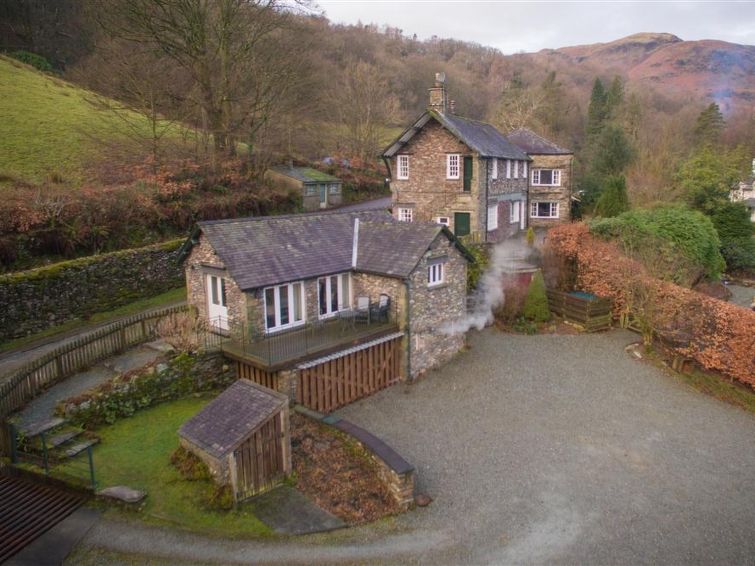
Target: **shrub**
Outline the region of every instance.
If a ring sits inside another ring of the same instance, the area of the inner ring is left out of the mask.
[[[468,264],[467,279],[467,290],[470,291],[476,289],[489,263],[490,258],[487,250],[484,246],[476,245],[468,245],[467,248],[476,261]]]
[[[23,50],[20,50],[9,53],[12,57],[41,71],[49,73],[53,71],[53,68],[49,61],[43,56]]]
[[[512,325],[520,318],[526,294],[526,290],[521,286],[509,286],[504,291],[504,299],[502,303],[496,310],[494,314],[496,319],[507,325]]]
[[[538,270],[534,275],[529,285],[524,303],[522,314],[526,319],[535,322],[546,322],[551,318],[544,280],[542,273]]]
[[[717,206],[710,217],[721,240],[721,251],[729,270],[755,269],[755,240],[753,240],[753,225],[750,219],[750,213],[744,204],[740,202],[724,202]]]
[[[218,485],[213,489],[208,502],[210,508],[215,510],[226,511],[233,509],[235,502],[232,490],[230,485]]]
[[[592,221],[589,226],[591,232],[605,239],[618,240],[626,254],[640,261],[657,276],[689,287],[703,276],[718,278],[725,267],[725,262],[719,251],[720,241],[712,222],[704,215],[685,206],[677,205],[645,209],[637,209],[623,213],[617,217]]]
[[[532,226],[529,226],[526,232],[526,241],[528,245],[528,246],[533,247],[535,242],[535,235],[534,230]]]
[[[595,207],[595,215],[606,218],[618,216],[620,214],[629,210],[629,205],[626,186],[626,181],[624,175],[618,175],[607,178],[605,182],[605,187],[597,201]]]

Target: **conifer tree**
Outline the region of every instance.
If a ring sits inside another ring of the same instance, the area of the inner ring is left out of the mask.
[[[695,140],[698,147],[709,146],[713,146],[719,143],[721,134],[725,126],[725,120],[720,110],[719,106],[715,103],[711,103],[704,109],[698,117],[694,131]]]

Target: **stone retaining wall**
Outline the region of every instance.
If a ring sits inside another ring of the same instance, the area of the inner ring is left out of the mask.
[[[183,285],[183,269],[178,264],[178,251],[182,240],[173,241],[137,249],[127,250],[76,259],[26,271],[0,275],[0,342],[29,335],[74,319],[85,318],[95,313],[111,310],[139,299],[150,297]]]

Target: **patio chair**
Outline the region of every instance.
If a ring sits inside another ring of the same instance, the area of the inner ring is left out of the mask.
[[[371,320],[370,305],[370,301],[369,297],[365,296],[357,297],[357,303],[356,307],[354,311],[354,323],[364,323],[369,324]]]
[[[372,308],[372,319],[378,322],[387,322],[389,317],[390,303],[390,298],[386,293],[381,293],[378,301],[377,305]]]

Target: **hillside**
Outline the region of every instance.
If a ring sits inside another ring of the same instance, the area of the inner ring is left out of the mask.
[[[87,166],[104,156],[105,151],[115,142],[127,142],[131,136],[125,117],[130,125],[143,123],[144,134],[148,131],[149,122],[134,113],[128,113],[123,117],[99,108],[110,101],[56,77],[45,74],[17,61],[0,55],[0,180],[39,183],[53,177],[57,182],[80,182],[88,178]]]
[[[611,42],[541,51],[530,56],[541,65],[571,66],[582,71],[589,71],[605,75],[614,73],[624,76],[629,84],[639,87],[650,86],[659,92],[673,99],[702,99],[718,102],[724,112],[755,105],[755,46],[740,45],[714,40],[685,41],[671,34],[663,33],[639,33]]]

